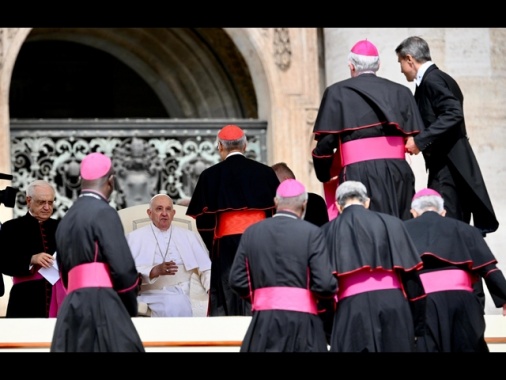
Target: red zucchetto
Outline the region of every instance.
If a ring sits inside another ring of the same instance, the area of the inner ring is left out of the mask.
[[[218,138],[221,140],[226,140],[228,141],[237,140],[243,137],[244,136],[244,132],[242,129],[235,125],[227,125],[220,130],[218,134]]]

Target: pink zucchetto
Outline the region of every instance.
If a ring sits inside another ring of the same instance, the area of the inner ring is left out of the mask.
[[[237,140],[243,137],[244,136],[244,132],[242,129],[235,125],[227,125],[220,130],[218,134],[218,138],[221,140],[226,140],[228,141]]]
[[[430,188],[424,188],[419,191],[413,196],[413,200],[424,196],[435,196],[442,197],[438,192]]]
[[[283,181],[278,187],[276,192],[277,196],[285,198],[288,197],[293,197],[298,196],[306,192],[304,185],[300,182],[294,179],[287,179]]]
[[[112,163],[110,158],[101,153],[96,152],[89,154],[82,159],[80,166],[80,174],[82,179],[87,180],[93,180],[104,177],[108,173],[111,168]]]
[[[367,40],[362,40],[358,42],[351,48],[351,52],[358,55],[377,57],[379,56],[378,50],[377,50],[376,46],[366,39]]]

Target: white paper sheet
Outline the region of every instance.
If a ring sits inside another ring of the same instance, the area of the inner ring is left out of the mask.
[[[56,251],[54,255],[53,255],[54,260],[52,266],[49,268],[40,268],[39,271],[40,274],[53,285],[57,282],[56,281],[60,278],[58,267],[56,260]]]

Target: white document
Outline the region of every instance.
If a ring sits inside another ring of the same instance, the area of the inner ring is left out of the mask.
[[[47,280],[48,280],[53,286],[60,277],[58,266],[56,260],[56,251],[54,255],[53,255],[54,260],[52,266],[49,268],[43,268],[43,267],[39,269],[39,273]]]

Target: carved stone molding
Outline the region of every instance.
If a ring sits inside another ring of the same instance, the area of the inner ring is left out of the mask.
[[[283,71],[286,71],[290,67],[292,51],[290,41],[289,30],[286,28],[275,28],[274,31],[273,41],[274,49],[274,57],[276,65]]]
[[[4,66],[4,61],[8,47],[9,47],[10,43],[16,34],[18,32],[19,28],[0,28],[0,71]]]

